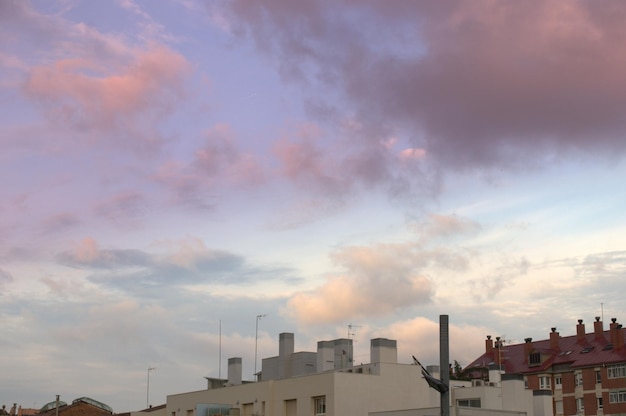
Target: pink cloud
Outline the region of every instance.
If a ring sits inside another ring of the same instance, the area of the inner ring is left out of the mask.
[[[78,263],[85,264],[92,263],[99,259],[100,255],[100,250],[98,244],[96,240],[90,237],[85,237],[81,242],[76,245],[72,251],[72,256],[74,261]]]
[[[414,226],[415,229],[423,239],[427,241],[439,238],[453,237],[475,232],[480,229],[480,225],[472,220],[455,215],[435,214],[430,214],[426,220]]]
[[[280,173],[286,178],[296,184],[326,195],[332,198],[349,196],[355,189],[380,187],[387,188],[395,181],[392,152],[393,142],[382,140],[372,143],[340,139],[330,145],[323,139],[326,134],[317,124],[303,124],[288,135],[292,137],[283,137],[274,144],[273,152],[280,164]]]
[[[416,355],[423,365],[434,364],[439,364],[439,322],[422,317],[415,318],[393,323],[389,328],[385,328],[385,336],[398,340],[399,350],[399,361],[410,362],[411,355]],[[483,352],[484,345],[482,341],[491,331],[485,327],[481,326],[461,325],[457,324],[458,316],[450,315],[449,320],[450,358],[451,362],[457,361],[464,367]],[[420,345],[419,350],[411,350],[411,346]]]
[[[147,205],[142,194],[138,192],[128,190],[113,195],[105,199],[99,201],[94,204],[94,210],[97,215],[112,220],[122,220],[126,222],[129,220],[135,219],[143,215],[147,209]]]
[[[75,215],[71,213],[65,212],[50,216],[44,219],[43,223],[43,227],[46,232],[54,232],[74,227],[81,223],[80,219]]]
[[[374,247],[349,247],[333,254],[334,261],[346,268],[348,273],[329,277],[325,283],[313,291],[297,293],[288,301],[288,307],[298,320],[304,323],[317,323],[340,322],[348,317],[359,318],[384,315],[411,305],[422,305],[429,302],[434,288],[431,281],[420,273],[423,260],[412,245],[378,245]]]
[[[190,66],[182,55],[165,47],[155,45],[146,50],[136,50],[134,61],[113,65],[86,58],[74,58],[58,60],[51,64],[36,66],[31,69],[23,88],[28,97],[41,103],[53,121],[67,123],[76,128],[100,131],[113,131],[123,127],[136,129],[138,122],[155,123],[161,117],[171,112],[177,103],[184,95],[184,78],[190,70]]]
[[[424,149],[414,148],[403,149],[399,154],[399,158],[403,161],[416,160],[424,158],[426,154],[426,152]]]
[[[235,184],[243,187],[258,185],[264,181],[266,174],[260,159],[257,155],[242,150],[237,142],[235,133],[228,124],[218,124],[205,133],[205,140],[202,146],[196,151],[192,167],[197,174],[205,177],[214,178],[227,184]]]
[[[228,124],[217,124],[205,133],[203,143],[195,151],[190,161],[178,160],[171,160],[161,165],[155,174],[153,179],[169,188],[173,193],[173,203],[185,203],[206,208],[211,206],[207,197],[217,189],[233,186],[247,188],[262,184],[268,175],[261,159],[255,154],[243,151],[238,145],[235,133]]]

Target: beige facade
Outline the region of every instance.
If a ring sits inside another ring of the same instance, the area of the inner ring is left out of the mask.
[[[396,341],[380,338],[371,341],[370,364],[352,366],[352,340],[319,341],[317,353],[293,351],[293,334],[280,334],[279,356],[264,359],[258,382],[241,382],[241,361],[237,358],[229,360],[228,380],[209,379],[206,390],[167,396],[165,416],[211,416],[216,414],[239,416],[336,416],[356,415],[367,416],[434,416],[439,414],[440,394],[429,387],[423,377],[419,365],[398,364]],[[551,416],[551,397],[536,396],[532,391],[525,388],[523,377],[502,375],[498,372],[492,375],[492,382],[452,380],[450,394],[451,416]],[[439,378],[438,367],[433,366],[428,369],[434,377]]]
[[[258,382],[241,382],[241,361],[237,358],[229,359],[228,380],[208,379],[207,390],[167,396],[166,416],[210,416],[219,412],[218,408],[229,409],[227,414],[248,416],[257,415],[303,416],[318,415],[366,415],[370,412],[398,409],[434,407],[439,405],[439,394],[428,387],[421,374],[419,366],[397,363],[396,341],[380,338],[371,341],[371,363],[354,367],[352,360],[352,339],[342,339],[318,342],[318,352],[295,352],[293,334],[283,332],[279,339],[279,356],[263,359]]]
[[[166,416],[209,416],[209,413],[200,414],[208,404],[226,404],[239,411],[240,415],[250,416],[259,415],[309,416],[314,415],[366,415],[371,412],[387,410],[438,406],[439,394],[430,388],[422,378],[420,370],[417,366],[392,363],[376,363],[343,370],[332,371],[276,380],[271,380],[168,396]],[[238,414],[234,411],[229,414]]]
[[[502,380],[495,382],[474,381],[471,386],[462,386],[456,381],[451,381],[450,400],[450,416],[552,416],[551,396],[534,392],[525,388],[523,377],[502,375]],[[439,407],[432,408],[418,408],[393,411],[371,412],[368,416],[437,416],[441,413]]]

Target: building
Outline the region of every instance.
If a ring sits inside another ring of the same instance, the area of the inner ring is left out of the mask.
[[[440,393],[428,386],[422,375],[420,366],[398,363],[396,341],[384,338],[372,339],[370,343],[370,363],[354,366],[352,360],[352,340],[343,338],[330,341],[318,341],[316,352],[294,352],[294,334],[282,333],[279,337],[279,355],[262,359],[262,369],[257,376],[258,382],[247,382],[242,380],[241,358],[237,357],[228,359],[228,379],[207,378],[207,390],[168,395],[165,416],[206,416],[219,415],[242,416],[341,416],[345,415],[376,416],[421,416],[438,415],[440,410]],[[552,416],[552,398],[544,392],[535,393],[525,388],[523,377],[505,375],[502,379],[485,383],[481,380],[472,381],[452,380],[450,388],[451,416]],[[438,366],[429,366],[428,371],[437,379],[440,375]]]
[[[488,382],[495,377],[520,377],[524,380],[525,388],[538,394],[549,394],[552,399],[552,410],[555,415],[626,415],[626,349],[624,345],[624,330],[614,317],[606,331],[600,317],[596,317],[593,326],[593,332],[587,333],[582,318],[576,326],[576,335],[562,337],[553,327],[547,339],[535,341],[528,337],[523,344],[506,345],[498,336],[495,341],[488,335],[485,344],[485,352],[464,369],[465,374],[473,379]]]
[[[209,378],[206,390],[167,396],[166,416],[207,416],[217,414],[240,415],[244,416],[263,415],[309,416],[314,415],[366,415],[370,412],[397,409],[439,406],[439,394],[428,387],[418,366],[398,363],[396,341],[382,338],[370,340],[370,363],[354,366],[352,360],[352,339],[342,339],[317,342],[317,352],[294,352],[294,334],[282,333],[279,337],[279,352],[278,356],[263,359],[258,382],[242,382],[241,377],[241,358],[235,357],[228,360],[228,380]]]
[[[147,408],[139,411],[120,413],[115,414],[115,416],[165,416],[166,414],[165,412],[166,404],[155,406],[150,406]]]
[[[53,401],[43,406],[38,413],[39,416],[109,416],[113,414],[113,411],[111,407],[103,403],[87,397],[76,398],[70,405],[62,401]]]

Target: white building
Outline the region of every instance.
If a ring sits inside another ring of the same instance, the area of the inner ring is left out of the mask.
[[[208,378],[207,390],[171,395],[167,397],[166,416],[202,416],[223,415],[246,416],[344,416],[349,415],[422,416],[439,414],[440,396],[438,392],[430,388],[422,376],[420,366],[398,363],[396,340],[380,338],[371,340],[370,363],[354,366],[352,362],[352,339],[342,339],[318,342],[317,352],[294,352],[294,334],[282,333],[279,339],[279,356],[262,359],[262,369],[256,382],[243,382],[241,375],[241,358],[229,358],[228,380]],[[467,381],[451,381],[451,416],[474,416],[499,414],[514,416],[549,416],[553,414],[540,411],[540,401],[533,400],[533,392],[525,389],[523,381],[505,379],[500,383],[481,385]],[[432,375],[439,378],[438,367],[429,367]],[[486,409],[498,409],[500,413],[491,412]],[[478,404],[480,408],[472,407]]]

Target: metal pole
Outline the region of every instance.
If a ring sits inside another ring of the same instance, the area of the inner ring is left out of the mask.
[[[149,391],[150,381],[149,383],[150,377],[150,371],[155,370],[155,368],[153,367],[149,367],[147,370],[147,389],[146,404],[146,408],[149,408]]]
[[[440,379],[444,384],[448,386],[450,385],[449,378],[449,322],[448,315],[440,315]],[[440,395],[441,416],[450,416],[450,390],[448,389]]]
[[[221,357],[221,344],[222,340],[221,327],[221,320],[219,320],[219,344],[218,363],[218,368],[219,366],[218,373],[218,378],[221,379],[221,362],[222,364]]]
[[[258,340],[258,323],[260,319],[266,316],[266,314],[261,314],[256,316],[255,340],[255,349],[254,368],[254,372],[253,376],[256,381],[257,367],[257,360]]]

